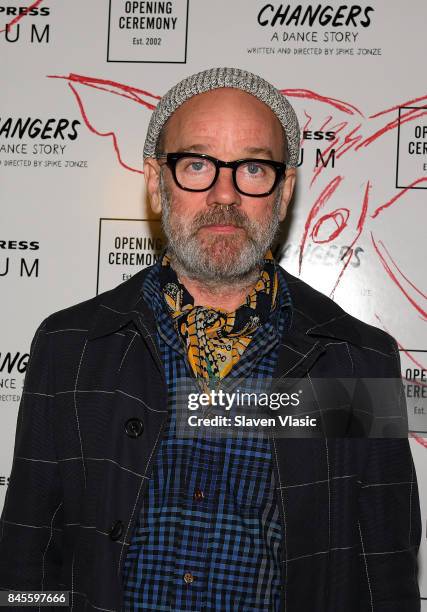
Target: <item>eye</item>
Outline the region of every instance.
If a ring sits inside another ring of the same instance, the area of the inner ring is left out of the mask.
[[[265,174],[265,169],[264,165],[257,162],[245,162],[240,169],[243,173],[251,177],[256,178],[262,178]]]
[[[247,170],[249,174],[256,174],[260,172],[261,171],[261,167],[258,165],[254,163],[249,163],[247,166]]]
[[[200,174],[210,170],[211,163],[207,160],[195,158],[183,158],[178,165],[178,169],[183,171],[187,173],[196,174]]]
[[[204,166],[203,162],[199,161],[195,162],[191,162],[190,166],[191,170],[198,171],[202,170],[202,169]]]

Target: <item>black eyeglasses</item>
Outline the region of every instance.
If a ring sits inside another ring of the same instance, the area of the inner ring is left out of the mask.
[[[170,169],[176,183],[181,189],[192,192],[201,192],[209,190],[214,184],[218,177],[220,168],[231,168],[233,183],[236,189],[240,194],[253,197],[264,197],[270,195],[284,176],[286,168],[286,163],[262,159],[246,158],[228,162],[220,160],[205,154],[198,154],[187,152],[169,153],[157,156],[158,159],[166,158],[165,163]]]

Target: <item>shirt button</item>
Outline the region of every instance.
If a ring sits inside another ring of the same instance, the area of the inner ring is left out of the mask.
[[[194,492],[193,498],[195,499],[193,500],[199,501],[203,499],[204,498],[204,494],[202,490],[201,489],[197,487]]]
[[[185,582],[188,584],[192,583],[194,581],[194,577],[190,572],[186,572],[183,577]]]

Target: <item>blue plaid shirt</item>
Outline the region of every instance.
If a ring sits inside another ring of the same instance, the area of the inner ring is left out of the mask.
[[[169,417],[164,436],[159,446],[141,509],[130,544],[123,571],[124,591],[123,610],[136,610],[172,612],[255,612],[278,611],[280,607],[281,579],[280,563],[282,535],[269,439],[260,437],[224,437],[204,439],[196,435],[192,438],[175,437],[176,413],[174,409],[178,380],[193,378],[182,342],[176,331],[161,294],[158,277],[160,261],[147,276],[143,288],[145,300],[153,309],[157,323],[157,339],[164,364],[168,386]],[[290,311],[290,295],[284,278],[279,269],[278,306],[264,325],[256,330],[249,345],[228,376],[261,381],[272,376],[277,359],[278,344],[287,323]]]

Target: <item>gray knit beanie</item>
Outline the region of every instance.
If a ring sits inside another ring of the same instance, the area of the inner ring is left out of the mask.
[[[168,119],[183,103],[197,94],[224,87],[236,88],[251,94],[270,107],[280,121],[284,129],[287,140],[288,155],[287,166],[292,167],[297,166],[299,161],[300,131],[296,113],[287,98],[277,89],[263,78],[250,72],[237,68],[220,67],[208,69],[185,78],[170,89],[161,99],[152,114],[149,124],[143,152],[144,159],[155,156],[156,146],[162,127]]]

